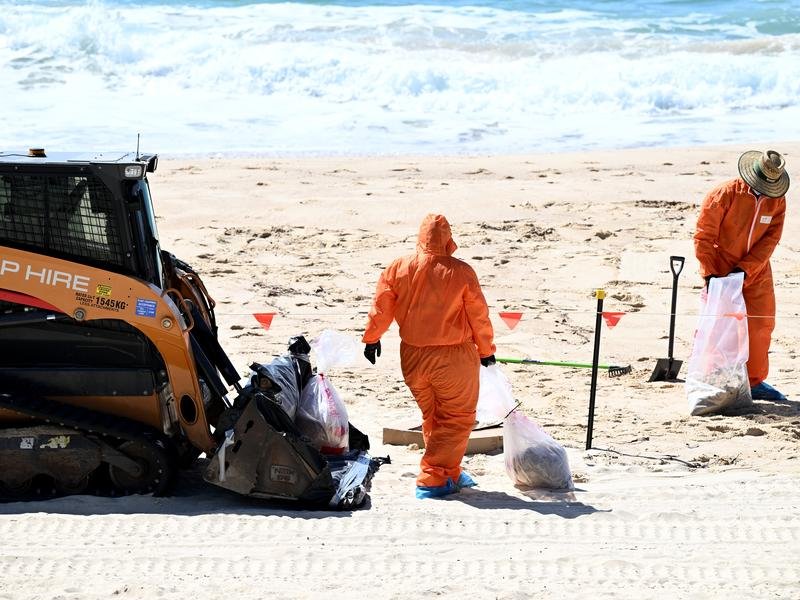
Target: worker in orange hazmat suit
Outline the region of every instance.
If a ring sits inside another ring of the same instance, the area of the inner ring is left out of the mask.
[[[450,226],[445,216],[430,214],[424,218],[419,230],[416,253],[396,259],[381,274],[363,338],[366,358],[373,364],[381,352],[380,339],[394,320],[398,323],[401,341],[400,354],[403,376],[422,413],[422,429],[425,448],[415,494],[420,498],[444,496],[477,484],[460,466],[474,424],[479,387],[479,368],[495,363],[493,333],[486,302],[474,270],[466,263],[452,256],[457,247],[452,238]]]
[[[739,272],[744,274],[743,295],[748,315],[749,357],[747,367],[753,399],[785,401],[784,395],[765,382],[769,368],[768,353],[775,324],[776,309],[770,258],[781,237],[785,215],[785,195],[789,187],[789,177],[785,169],[785,160],[777,151],[747,151],[739,157],[738,166],[740,177],[723,183],[708,193],[702,204],[694,237],[695,251],[705,281]]]

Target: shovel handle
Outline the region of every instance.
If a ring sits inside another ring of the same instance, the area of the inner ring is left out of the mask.
[[[671,301],[669,334],[668,353],[669,360],[671,365],[673,358],[675,324],[677,293],[677,285],[679,275],[684,265],[685,258],[681,256],[670,256],[670,267],[673,274],[673,281]]]
[[[673,276],[677,279],[683,268],[685,260],[685,257],[679,256],[670,256],[670,266]]]
[[[682,256],[669,256],[669,267],[676,280],[683,270],[683,264],[686,259]]]

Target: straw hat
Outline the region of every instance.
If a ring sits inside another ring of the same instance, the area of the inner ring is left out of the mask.
[[[738,163],[739,172],[743,180],[756,191],[769,197],[776,198],[784,196],[788,189],[790,182],[789,177],[784,168],[785,160],[778,152],[771,150],[764,151],[745,151],[740,157]]]

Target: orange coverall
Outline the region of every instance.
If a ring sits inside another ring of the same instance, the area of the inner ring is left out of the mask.
[[[766,379],[769,367],[768,352],[775,323],[775,299],[772,274],[769,260],[781,237],[785,215],[785,197],[771,198],[763,195],[758,197],[746,182],[739,178],[729,181],[712,190],[703,201],[694,238],[696,256],[700,264],[702,276],[712,275],[725,276],[736,266],[745,272],[743,294],[748,314],[749,358],[747,365],[750,386],[754,387]]]
[[[394,320],[399,324],[401,365],[405,382],[415,398],[422,413],[422,429],[425,448],[417,486],[444,486],[448,479],[457,482],[461,472],[460,466],[475,419],[479,385],[480,358],[494,355],[493,332],[487,305],[474,270],[466,263],[451,256],[457,247],[452,239],[450,225],[444,216],[431,214],[424,219],[420,227],[416,254],[395,259],[381,274],[363,338],[364,343],[376,343]]]

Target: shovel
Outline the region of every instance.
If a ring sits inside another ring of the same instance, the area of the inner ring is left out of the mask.
[[[651,376],[648,382],[663,381],[675,381],[682,365],[682,361],[673,359],[673,351],[675,324],[678,278],[684,265],[685,258],[680,256],[670,256],[670,267],[673,277],[669,335],[668,350],[668,358],[657,359],[657,363]]]

